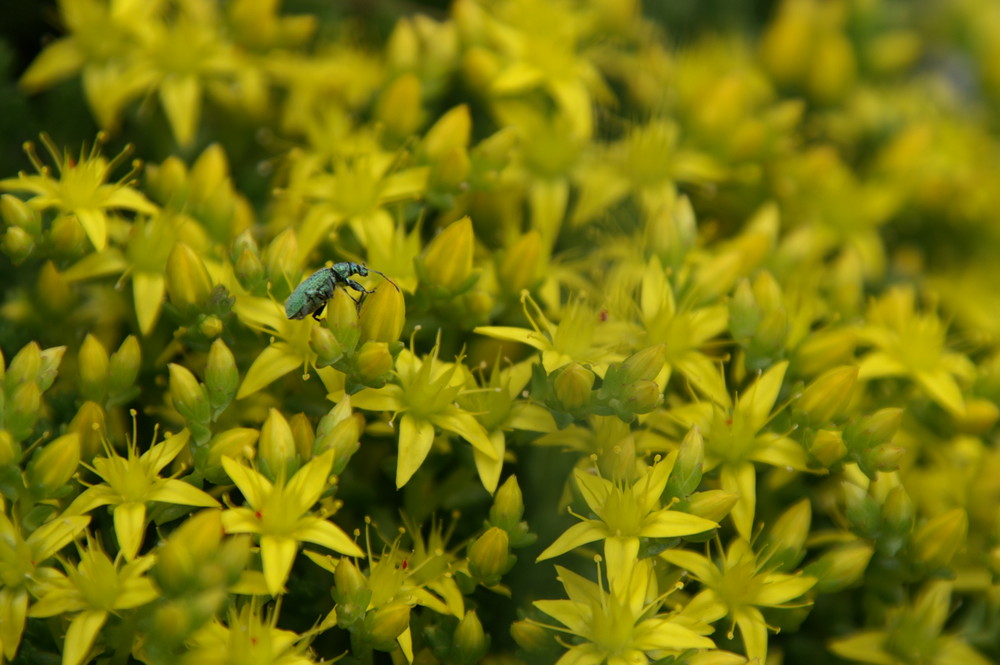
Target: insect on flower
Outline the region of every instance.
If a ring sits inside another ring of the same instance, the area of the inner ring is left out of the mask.
[[[353,275],[367,276],[370,272],[379,274],[398,290],[398,285],[381,272],[354,262],[338,262],[329,267],[318,270],[301,283],[291,294],[286,301],[285,306],[286,314],[289,319],[302,319],[311,314],[317,320],[338,286],[348,287],[360,293],[373,293],[351,278]],[[357,304],[358,299],[348,293]]]

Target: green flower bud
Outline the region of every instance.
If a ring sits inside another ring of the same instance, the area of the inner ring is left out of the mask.
[[[334,295],[327,303],[325,326],[337,335],[342,344],[346,347],[344,334],[349,331],[359,337],[359,316],[357,306],[345,289],[339,288],[334,291]]]
[[[841,460],[847,455],[848,451],[840,431],[820,430],[816,434],[809,448],[810,453],[825,467],[829,468]]]
[[[871,464],[877,471],[884,472],[889,472],[898,470],[900,461],[905,454],[905,449],[899,446],[883,444],[872,450],[872,455],[870,460]]]
[[[296,233],[293,228],[287,228],[276,236],[268,245],[264,254],[264,263],[267,268],[267,275],[276,300],[283,301],[297,284],[298,279],[294,279],[300,274],[301,266],[297,257],[299,251]]]
[[[35,380],[42,391],[48,390],[55,380],[61,361],[66,349],[65,345],[57,347],[52,347],[41,351],[40,356],[40,366]]]
[[[588,404],[591,398],[591,391],[596,377],[593,372],[579,364],[574,362],[561,369],[553,381],[555,393],[565,410],[572,411],[582,408]]]
[[[375,649],[383,651],[393,651],[396,647],[395,639],[409,627],[410,613],[411,609],[409,605],[400,602],[396,602],[376,609],[366,615],[364,623],[366,635]]]
[[[197,584],[204,564],[214,557],[224,535],[221,519],[221,511],[217,509],[206,509],[195,514],[182,522],[158,551],[154,576],[159,586],[168,596],[179,595],[192,586]]]
[[[257,253],[247,248],[243,248],[236,260],[234,268],[235,274],[241,286],[249,291],[253,292],[263,283],[265,274],[264,266],[261,261]]]
[[[456,628],[453,637],[453,645],[450,662],[456,665],[476,665],[485,654],[488,647],[488,643],[481,623],[475,611],[469,610],[465,615]]]
[[[827,371],[806,387],[796,404],[796,410],[804,414],[809,424],[818,425],[830,422],[846,413],[854,394],[859,370],[858,366],[840,366]]]
[[[9,432],[5,429],[0,429],[0,469],[12,466],[20,462],[21,450]],[[1,403],[3,398],[0,398]]]
[[[462,67],[464,78],[474,90],[486,94],[489,90],[490,86],[499,73],[501,65],[497,56],[494,52],[483,47],[473,46],[465,51],[462,60]]]
[[[472,164],[467,150],[463,147],[454,147],[441,158],[433,163],[430,179],[430,186],[447,191],[454,191],[461,187],[468,179],[472,168]]]
[[[120,396],[128,392],[133,386],[139,373],[141,360],[141,351],[139,343],[134,335],[128,335],[117,350],[111,355],[109,363],[109,390],[112,397]]]
[[[390,285],[383,285],[365,298],[360,309],[359,320],[362,341],[389,342],[394,342],[398,340],[405,322],[405,305],[402,293]]]
[[[73,298],[68,282],[52,261],[47,261],[38,272],[37,296],[48,311],[60,316],[73,306],[71,302]]]
[[[308,460],[312,457],[316,436],[308,417],[302,412],[296,414],[290,419],[289,424],[296,447],[296,453],[300,460]]]
[[[845,514],[850,524],[861,534],[867,537],[875,535],[881,522],[880,507],[879,502],[867,493],[865,489],[849,482],[844,482],[841,487],[844,494]]]
[[[746,340],[754,335],[762,318],[762,312],[757,303],[749,280],[743,279],[737,285],[729,302],[730,332],[735,340]]]
[[[171,302],[184,314],[190,315],[202,309],[208,302],[212,289],[212,280],[207,270],[195,251],[186,244],[179,242],[174,245],[167,259],[166,274],[166,290]]]
[[[407,73],[390,82],[385,88],[375,107],[375,118],[382,122],[387,132],[396,137],[407,137],[415,134],[424,119],[424,111],[422,107],[422,93],[420,80],[415,74]]]
[[[207,339],[216,339],[222,334],[224,327],[222,321],[215,315],[210,315],[202,318],[197,327],[198,331]],[[217,291],[213,290],[213,294]]]
[[[782,514],[772,526],[765,540],[765,549],[768,566],[775,566],[777,571],[786,572],[794,570],[804,555],[804,547],[806,538],[809,534],[811,519],[811,507],[808,499],[802,499]]]
[[[256,453],[255,445],[260,433],[254,428],[242,428],[236,427],[219,433],[212,437],[205,448],[207,452],[202,465],[199,451],[201,447],[196,447],[195,454],[196,468],[204,474],[207,479],[216,484],[230,484],[229,478],[222,466],[222,457],[226,456],[238,461],[245,459],[255,459]]]
[[[86,399],[103,404],[107,398],[109,379],[109,357],[105,347],[95,338],[88,333],[82,344],[79,354],[79,391]]]
[[[359,350],[356,357],[356,366],[359,374],[362,379],[369,382],[377,380],[393,369],[393,360],[387,344],[383,342],[366,342]]]
[[[684,498],[693,493],[699,485],[702,479],[704,459],[704,439],[698,427],[692,427],[681,443],[676,461],[668,482],[667,490],[670,496]]]
[[[290,427],[286,419],[277,409],[271,408],[267,418],[262,426],[258,446],[259,458],[263,472],[272,479],[284,475],[285,479],[291,477],[299,465],[300,460],[297,456],[296,444]]]
[[[64,215],[55,219],[52,223],[49,234],[49,238],[56,254],[63,257],[77,257],[89,248],[89,242],[85,231],[76,217],[71,215]]]
[[[829,368],[839,365],[847,364],[853,359],[856,342],[856,331],[846,327],[836,327],[829,330],[821,331],[809,335],[797,348],[795,358],[795,364],[801,374],[809,376],[818,374]]]
[[[463,104],[451,109],[443,114],[426,133],[422,144],[423,152],[433,161],[441,160],[454,148],[465,148],[469,144],[471,133],[471,115],[467,105]]]
[[[193,423],[204,425],[210,421],[211,411],[209,400],[205,389],[188,369],[178,364],[170,363],[168,367],[169,371],[170,394],[174,407],[184,418]]]
[[[524,620],[518,620],[511,625],[510,633],[516,643],[525,651],[530,654],[537,654],[555,651],[558,646],[550,631],[530,621]]]
[[[328,328],[321,326],[312,326],[310,330],[310,347],[317,355],[317,367],[325,367],[331,365],[341,359],[344,355],[345,350],[335,335]]]
[[[102,449],[102,439],[106,430],[106,420],[103,406],[88,400],[79,409],[70,423],[68,430],[74,432],[79,436],[82,459],[89,461]]]
[[[363,575],[351,559],[345,557],[340,559],[334,572],[334,582],[333,597],[337,604],[336,608],[338,625],[345,628],[353,625],[364,616],[371,596],[367,578]]]
[[[59,437],[45,446],[33,455],[27,471],[28,481],[34,495],[40,498],[51,498],[58,490],[63,489],[70,479],[76,473],[81,457],[80,438],[74,431]]]
[[[452,293],[464,287],[472,274],[473,263],[474,237],[471,219],[467,216],[448,226],[435,236],[427,246],[420,260],[423,275],[430,286]]]
[[[533,229],[522,236],[506,251],[498,268],[498,277],[501,288],[506,292],[512,295],[520,294],[522,290],[530,289],[537,285],[541,276],[543,255],[542,237],[538,230]]]
[[[665,344],[658,344],[642,350],[632,355],[622,363],[620,377],[621,383],[625,385],[642,381],[652,381],[661,371],[666,359]]]
[[[803,573],[815,577],[818,581],[814,588],[818,593],[831,593],[847,588],[860,580],[874,552],[874,548],[868,543],[860,540],[836,548],[824,554],[816,561],[805,567]]]
[[[625,409],[631,414],[638,414],[649,413],[661,403],[662,399],[662,391],[656,382],[651,380],[640,380],[626,387],[623,397]]]
[[[223,340],[217,338],[212,344],[209,351],[205,372],[205,385],[209,401],[212,407],[214,414],[218,415],[231,403],[236,394],[239,383],[239,374],[233,354]]]
[[[17,227],[31,235],[36,237],[41,234],[41,216],[39,212],[20,199],[10,194],[3,194],[0,198],[0,216],[9,227]]]
[[[20,349],[12,360],[6,373],[5,380],[6,391],[10,393],[20,385],[28,382],[37,383],[42,366],[42,351],[36,342],[30,342]]]
[[[480,583],[488,587],[494,586],[499,583],[503,574],[510,570],[514,563],[514,557],[510,554],[509,537],[506,531],[495,526],[490,528],[473,543],[468,552],[469,570],[473,577]]]
[[[335,425],[327,432],[319,436],[314,444],[314,455],[318,455],[330,449],[334,449],[334,461],[331,473],[336,476],[342,473],[348,462],[353,455],[360,447],[360,438],[365,426],[365,418],[360,414],[354,414]]]
[[[739,495],[733,492],[722,490],[708,490],[692,494],[689,500],[686,512],[718,523],[729,514],[739,499]]]
[[[38,417],[41,404],[41,391],[36,383],[31,382],[23,384],[16,388],[8,406],[6,417],[6,425],[12,437],[17,441],[21,441],[30,436]]]
[[[905,489],[902,485],[898,485],[888,492],[882,507],[883,522],[892,533],[902,535],[909,534],[915,524],[915,511],[913,503]]]
[[[968,528],[968,518],[966,512],[960,508],[955,508],[926,522],[915,533],[912,540],[912,546],[917,559],[932,569],[944,567],[948,565],[960,547],[965,545]]]
[[[28,258],[33,251],[35,244],[33,236],[27,231],[17,226],[9,226],[4,234],[2,242],[2,249],[4,253],[10,257],[11,261],[14,265],[18,265]]]
[[[494,497],[494,501],[489,514],[489,521],[492,526],[498,527],[508,533],[516,529],[521,521],[524,511],[523,496],[515,475],[511,475],[497,491]]]

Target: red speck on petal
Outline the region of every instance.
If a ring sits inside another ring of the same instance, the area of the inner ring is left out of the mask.
[[[731,426],[733,423],[733,419],[732,417],[728,417],[725,422],[727,426]]]
[[[408,567],[408,561],[405,559],[403,559],[401,563],[401,568],[402,570],[406,570]]]
[[[602,309],[599,313],[599,318],[601,322],[606,322],[608,318],[608,310],[604,309]]]
[[[259,510],[255,511],[255,513],[256,519],[261,519],[262,517],[262,512]]]

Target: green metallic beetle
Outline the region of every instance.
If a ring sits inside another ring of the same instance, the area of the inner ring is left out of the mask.
[[[371,272],[379,274],[398,290],[398,285],[381,272],[368,268],[362,264],[351,262],[338,262],[327,268],[322,268],[311,275],[296,288],[287,299],[285,304],[286,316],[290,319],[302,319],[311,314],[317,322],[327,302],[333,297],[335,290],[338,286],[348,287],[360,293],[372,293],[350,278],[355,275],[366,276]],[[358,299],[348,293],[349,297],[357,303]]]

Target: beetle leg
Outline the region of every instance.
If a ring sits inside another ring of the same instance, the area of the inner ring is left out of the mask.
[[[312,313],[312,317],[318,322],[320,321],[320,316],[325,309],[326,303],[324,302]]]
[[[350,279],[345,280],[346,284],[356,291],[368,294],[373,292],[368,290],[357,282]]]

